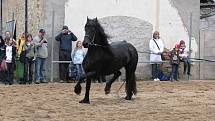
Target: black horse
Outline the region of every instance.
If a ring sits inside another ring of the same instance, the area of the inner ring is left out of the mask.
[[[88,48],[88,51],[83,61],[83,67],[85,71],[85,76],[82,77],[77,83],[74,90],[76,94],[80,94],[81,92],[81,83],[85,78],[86,80],[86,90],[84,99],[79,102],[82,103],[90,103],[89,97],[89,93],[92,79],[96,79],[103,76],[107,75],[114,74],[113,78],[106,82],[105,93],[108,94],[110,93],[111,86],[114,81],[121,75],[120,68],[124,67],[126,71],[126,94],[127,94],[125,98],[127,100],[131,100],[133,94],[135,95],[137,91],[136,88],[136,84],[135,73],[138,60],[138,54],[136,49],[132,44],[128,43],[125,41],[117,42],[110,44],[107,42],[108,37],[105,33],[104,30],[98,21],[97,18],[93,19],[88,19],[87,17],[87,22],[85,26],[85,35],[83,43],[83,47]]]

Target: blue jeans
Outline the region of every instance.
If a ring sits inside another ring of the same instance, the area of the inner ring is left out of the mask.
[[[175,64],[172,64],[172,71],[171,78],[177,80],[178,80],[178,69],[179,65]]]
[[[35,73],[36,77],[36,80],[40,80],[40,81],[44,80],[44,76],[43,71],[44,68],[43,67],[45,62],[45,58],[41,58],[37,57],[35,61],[35,71],[36,75]]]
[[[79,80],[82,74],[84,74],[84,70],[83,69],[82,64],[75,64],[77,73],[76,78],[76,80]]]
[[[185,58],[183,59],[184,63],[184,74],[188,73],[186,74],[189,75],[190,75],[191,62],[190,61],[188,58]]]
[[[158,78],[159,75],[158,75],[160,71],[160,64],[152,64],[152,78],[154,79]]]

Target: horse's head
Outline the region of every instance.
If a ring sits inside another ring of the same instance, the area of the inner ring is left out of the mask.
[[[85,35],[83,43],[83,45],[86,49],[87,48],[90,46],[100,45],[103,46],[107,44],[108,43],[107,40],[107,35],[105,34],[103,29],[98,21],[98,19],[97,18],[91,19],[90,20],[87,16],[87,23],[85,25]]]

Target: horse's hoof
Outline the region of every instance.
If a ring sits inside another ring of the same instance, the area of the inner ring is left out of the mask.
[[[132,99],[131,96],[127,96],[126,95],[125,100],[131,100]]]
[[[108,83],[107,82],[104,90],[106,95],[110,93],[111,85]]]
[[[84,99],[78,102],[81,103],[90,104],[90,103],[89,99]]]
[[[78,95],[80,95],[81,91],[82,88],[80,84],[79,84],[75,86],[74,92]]]
[[[105,90],[105,94],[108,95],[110,92],[110,88],[106,86],[104,92]]]
[[[106,91],[105,92],[106,95],[110,94],[110,90]]]

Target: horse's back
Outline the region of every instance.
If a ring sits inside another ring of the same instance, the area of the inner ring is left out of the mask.
[[[128,55],[133,54],[135,56],[136,55],[138,57],[137,51],[135,47],[130,43],[126,42],[128,41],[122,40],[124,41],[112,42],[110,45],[113,50],[114,51],[118,51],[115,53],[120,52],[126,54],[130,54]]]
[[[113,52],[115,55],[116,56],[118,56],[121,60],[122,58],[125,59],[121,61],[127,61],[128,64],[130,61],[134,61],[132,62],[137,63],[138,59],[138,54],[136,49],[132,44],[127,42],[128,41],[123,40],[125,41],[122,41],[114,42],[110,44],[111,46],[111,48]]]

